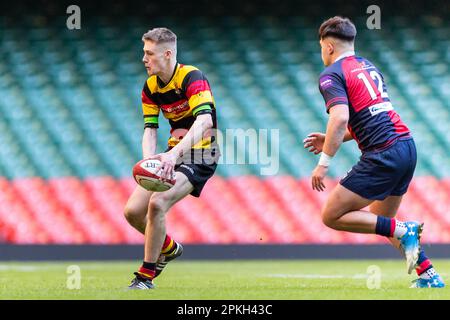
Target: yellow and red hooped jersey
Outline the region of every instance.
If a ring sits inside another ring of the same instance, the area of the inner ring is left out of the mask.
[[[216,111],[214,100],[208,80],[200,70],[193,66],[181,64],[177,63],[172,77],[168,83],[164,84],[156,75],[149,77],[144,85],[142,92],[142,105],[145,127],[158,128],[158,122],[160,110],[171,125],[171,136],[168,141],[168,146],[172,147],[176,145],[190,128],[198,115],[207,113],[211,114],[213,122],[213,131],[217,128]],[[206,136],[197,144],[192,148],[197,149],[209,148],[214,140],[214,134]]]

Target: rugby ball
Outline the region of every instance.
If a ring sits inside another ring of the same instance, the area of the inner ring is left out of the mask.
[[[133,168],[133,176],[136,182],[145,189],[149,191],[158,192],[163,192],[168,190],[174,186],[176,181],[174,176],[169,180],[161,180],[160,174],[158,169],[161,163],[159,160],[153,159],[144,159],[135,164]]]

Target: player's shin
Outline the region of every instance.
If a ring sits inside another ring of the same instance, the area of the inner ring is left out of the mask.
[[[167,234],[166,234],[163,246],[162,245],[161,253],[165,255],[169,255],[175,251],[177,246],[177,243]]]
[[[159,214],[152,213],[148,220],[145,235],[145,253],[144,260],[149,262],[156,263],[160,255],[165,239],[166,230],[165,225],[165,215],[162,213],[157,213]]]

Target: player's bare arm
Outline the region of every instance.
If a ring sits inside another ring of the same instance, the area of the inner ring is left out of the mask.
[[[213,123],[212,119],[211,114],[202,114],[198,115],[192,126],[188,131],[184,138],[174,147],[168,152],[174,154],[177,159],[190,151],[192,147],[201,141],[204,136],[207,132],[209,130],[213,127]]]
[[[145,159],[150,157],[151,156],[155,155],[156,151],[157,141],[157,129],[148,127],[144,129],[144,132],[142,140],[142,150],[143,158]]]
[[[326,135],[323,150],[323,152],[330,156],[334,156],[337,152],[343,141],[347,130],[347,125],[349,118],[349,110],[347,105],[337,105],[330,109],[330,117],[328,122],[327,127]]]
[[[308,149],[308,151],[313,153],[316,155],[322,152],[325,140],[325,133],[317,132],[311,132],[303,141],[305,150],[306,149]],[[347,142],[348,141],[353,140],[353,138],[349,130],[347,129],[345,134],[344,137],[343,142]]]
[[[162,167],[161,176],[162,179],[168,179],[172,177],[174,168],[177,160],[192,149],[193,146],[200,142],[207,131],[213,127],[213,123],[212,118],[210,114],[202,114],[198,115],[192,126],[178,144],[169,151],[164,153],[159,154],[152,157],[151,158],[157,159],[161,161],[161,169]]]
[[[323,156],[330,158],[334,156],[343,142],[347,131],[347,125],[349,117],[348,105],[337,105],[330,109],[330,117],[327,125],[327,129],[323,146]],[[319,163],[313,171],[311,181],[313,190],[324,191],[325,187],[324,180],[328,170],[328,165],[319,160]]]

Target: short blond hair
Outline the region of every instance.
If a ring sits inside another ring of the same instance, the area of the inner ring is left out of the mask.
[[[169,29],[167,28],[162,27],[158,28],[154,28],[145,33],[142,37],[143,42],[144,41],[146,40],[154,42],[158,44],[166,43],[173,44],[176,49],[177,38],[176,34]]]

